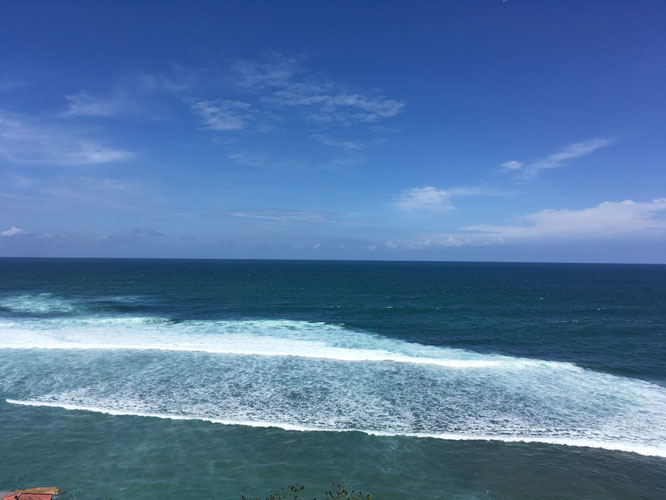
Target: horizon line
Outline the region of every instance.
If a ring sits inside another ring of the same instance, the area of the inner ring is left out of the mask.
[[[645,266],[666,266],[666,262],[627,262],[581,261],[534,261],[528,260],[524,261],[502,260],[425,260],[377,259],[347,259],[343,258],[337,259],[295,258],[250,258],[228,257],[103,257],[81,256],[0,256],[0,260],[6,259],[61,260],[143,260],[184,261],[188,260],[195,261],[239,261],[262,262],[325,262],[329,263],[342,262],[387,263],[400,263],[481,264],[540,264],[563,265],[569,264],[580,265],[622,265]]]

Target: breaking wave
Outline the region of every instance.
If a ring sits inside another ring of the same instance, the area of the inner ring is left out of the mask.
[[[0,308],[13,312],[38,314],[59,313],[71,313],[78,309],[76,304],[71,301],[52,293],[42,293],[40,294],[29,294],[6,297],[0,299]]]
[[[352,331],[338,325],[300,321],[277,320],[213,321],[177,321],[165,318],[141,317],[89,317],[44,320],[0,321],[0,349],[62,349],[155,350],[267,356],[289,356],[354,362],[371,361],[389,361],[399,363],[425,364],[456,368],[480,368],[498,366],[503,363],[525,366],[550,362],[495,355],[482,355],[464,350],[420,345],[363,332]]]
[[[666,388],[647,382],[589,370],[567,363],[479,353],[458,349],[423,345],[325,323],[286,320],[184,321],[156,317],[69,316],[0,319],[0,389],[10,404],[184,420],[204,420],[222,424],[280,428],[293,431],[358,431],[381,436],[405,436],[463,440],[492,440],[584,446],[666,457]]]
[[[655,446],[604,441],[580,438],[574,439],[555,437],[510,436],[492,435],[474,435],[447,433],[419,433],[376,431],[360,429],[320,428],[311,428],[279,422],[274,422],[255,420],[233,420],[172,414],[144,413],[97,407],[90,407],[61,403],[57,403],[42,401],[22,401],[8,399],[6,403],[23,406],[60,408],[65,410],[84,411],[119,416],[132,416],[165,419],[170,420],[196,420],[225,425],[234,425],[261,428],[276,428],[289,431],[312,432],[361,432],[372,436],[428,438],[458,441],[499,441],[509,443],[538,443],[582,447],[597,448],[615,451],[631,452],[647,456],[666,457],[666,449],[662,446]]]

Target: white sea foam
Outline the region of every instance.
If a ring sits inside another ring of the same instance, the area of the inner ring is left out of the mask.
[[[595,447],[666,457],[666,389],[651,383],[583,369],[572,364],[476,353],[464,350],[416,344],[330,324],[288,320],[194,321],[173,322],[167,318],[93,317],[4,319],[0,326],[0,348],[15,350],[0,363],[0,389],[10,403],[121,414],[311,431],[359,431],[376,435],[426,437],[445,439],[519,441]]]
[[[7,399],[6,403],[23,406],[60,408],[65,410],[94,412],[116,416],[133,416],[186,421],[196,420],[231,426],[243,426],[259,428],[277,428],[288,431],[309,432],[359,432],[374,436],[427,438],[458,441],[497,441],[509,443],[539,443],[578,447],[584,447],[636,453],[641,455],[662,457],[666,458],[666,447],[612,442],[579,438],[575,439],[535,436],[470,435],[451,433],[403,433],[350,428],[350,429],[308,427],[277,422],[221,419],[202,416],[182,415],[163,413],[153,413],[135,412],[90,406],[84,406],[44,401],[18,400]]]
[[[68,349],[151,350],[266,356],[290,356],[327,359],[352,362],[385,361],[400,363],[425,364],[451,368],[485,368],[496,367],[503,363],[526,366],[545,362],[497,355],[482,355],[463,350],[420,345],[362,332],[352,331],[336,325],[298,321],[276,320],[232,321],[188,321],[176,323],[164,318],[142,317],[86,317],[43,320],[24,320],[0,323],[0,349]]]
[[[71,301],[51,293],[31,294],[6,297],[0,299],[0,307],[16,312],[44,314],[47,313],[59,313],[72,312],[77,309],[77,305]]]

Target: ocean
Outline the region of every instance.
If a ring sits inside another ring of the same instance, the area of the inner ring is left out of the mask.
[[[0,258],[0,489],[55,485],[63,489],[62,499],[261,498],[285,485],[304,484],[304,498],[319,498],[331,482],[372,494],[372,499],[627,498],[666,498],[666,266],[566,264],[97,259],[32,259]]]

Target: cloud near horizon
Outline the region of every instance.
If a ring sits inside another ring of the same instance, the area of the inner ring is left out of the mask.
[[[26,232],[22,229],[15,226],[12,226],[12,227],[6,230],[2,231],[0,231],[0,236],[3,237],[9,238],[14,237],[18,235],[26,234]]]
[[[67,240],[80,243],[94,243],[113,242],[128,243],[167,238],[167,235],[154,229],[137,227],[125,233],[118,233],[97,235],[74,233],[34,233],[15,226],[13,226],[6,230],[0,231],[0,237],[8,239],[49,240],[63,242]]]
[[[526,223],[522,225],[478,225],[463,227],[464,230],[493,234],[512,241],[529,240],[590,239],[632,238],[659,239],[666,238],[666,198],[661,197],[647,202],[636,202],[632,200],[617,202],[605,201],[595,206],[578,210],[560,209],[546,209],[517,219]]]
[[[605,201],[595,206],[578,210],[562,209],[548,209],[516,218],[523,224],[509,225],[475,225],[463,227],[459,232],[449,233],[431,233],[415,239],[405,241],[391,240],[386,243],[387,248],[414,250],[427,248],[508,244],[565,242],[572,243],[584,240],[607,240],[628,239],[644,241],[666,241],[666,196],[646,202],[637,202],[630,200],[618,202]]]

